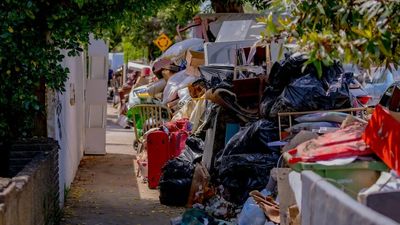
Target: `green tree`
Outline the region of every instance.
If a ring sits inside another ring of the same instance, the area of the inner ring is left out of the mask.
[[[30,137],[37,135],[45,135],[46,128],[45,123],[45,108],[44,101],[45,89],[49,88],[59,91],[63,91],[65,82],[68,76],[68,69],[63,68],[60,64],[64,57],[60,50],[67,50],[69,55],[77,55],[82,51],[82,47],[88,42],[89,33],[93,33],[98,36],[109,37],[116,28],[126,22],[127,18],[134,18],[137,22],[153,12],[151,7],[160,2],[155,0],[63,0],[59,1],[43,0],[5,0],[0,2],[0,128],[0,145],[1,149],[0,154],[7,152],[9,143],[19,138]],[[6,157],[0,156],[0,166],[7,166]]]
[[[132,47],[123,51],[130,50],[142,52],[143,48],[147,50],[149,60],[154,59],[162,53],[157,48],[152,42],[163,32],[173,40],[176,34],[176,29],[177,25],[186,25],[200,10],[200,6],[199,2],[195,2],[176,0],[166,2],[162,1],[152,7],[152,11],[140,20],[135,19],[125,22],[129,25],[125,25],[123,33],[125,43],[129,42]]]
[[[270,13],[268,17],[263,20],[268,25],[265,33],[265,41],[269,42],[281,37],[286,41],[288,47],[296,51],[301,51],[306,53],[309,57],[308,64],[313,63],[321,75],[321,64],[328,65],[332,63],[334,59],[340,59],[342,62],[358,64],[364,68],[369,68],[373,65],[378,66],[388,66],[392,63],[396,66],[400,63],[400,29],[398,25],[400,18],[400,2],[396,0],[360,0],[338,1],[304,0],[270,0]]]
[[[60,53],[63,49],[67,50],[69,55],[77,55],[82,51],[82,47],[88,42],[88,33],[93,33],[104,38],[110,38],[111,46],[116,46],[129,32],[128,39],[136,49],[140,49],[144,46],[148,46],[149,55],[153,57],[155,52],[152,40],[162,31],[171,37],[175,35],[175,28],[177,24],[186,24],[199,10],[199,6],[202,1],[193,1],[173,0],[169,1],[153,0],[63,0],[59,1],[41,0],[5,0],[0,2],[0,72],[1,76],[0,91],[0,142],[36,135],[31,132],[40,125],[38,118],[44,118],[44,91],[46,87],[59,91],[63,91],[68,71],[60,65],[64,56]],[[245,1],[227,0],[227,4],[240,4]],[[46,127],[39,127],[38,131],[44,131]],[[222,4],[218,1],[211,1],[215,4]],[[262,1],[248,1],[257,3]]]
[[[149,60],[154,59],[161,54],[157,47],[153,44],[153,40],[156,39],[160,32],[163,32],[172,39],[175,38],[177,25],[183,26],[190,22],[195,15],[200,12],[200,5],[207,1],[203,0],[198,1],[192,0],[173,0],[169,1],[161,1],[152,7],[152,13],[147,14],[144,20],[140,20],[134,19],[130,21],[130,26],[125,26],[123,29],[124,42],[130,42],[130,45],[124,45],[130,48],[124,50],[140,52],[143,47],[147,50]],[[214,12],[219,13],[223,13],[227,12],[234,13],[240,13],[244,12],[244,8],[251,9],[253,5],[259,9],[263,9],[266,7],[266,3],[262,0],[212,0],[210,5]],[[133,53],[130,55],[138,55]]]

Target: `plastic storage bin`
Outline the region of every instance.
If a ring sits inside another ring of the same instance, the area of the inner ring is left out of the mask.
[[[379,177],[381,172],[389,170],[387,166],[382,162],[378,161],[356,161],[346,165],[341,165],[329,166],[316,163],[309,163],[301,162],[289,165],[294,171],[300,172],[306,170],[311,170],[329,181],[336,186],[341,189],[352,197],[356,199],[358,193],[361,189],[369,187],[375,183]],[[284,158],[285,156],[286,161],[289,156],[285,153]]]

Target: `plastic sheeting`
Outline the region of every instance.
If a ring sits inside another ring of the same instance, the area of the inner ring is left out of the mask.
[[[179,97],[178,96],[178,91],[186,87],[191,83],[195,81],[197,78],[186,74],[184,70],[175,74],[170,78],[168,80],[167,84],[164,89],[163,94],[163,99],[162,103],[165,104],[174,100]]]
[[[182,65],[181,64],[185,58],[185,54],[187,50],[199,51],[203,51],[204,47],[204,41],[203,39],[195,38],[190,38],[192,39],[187,39],[176,43],[167,49],[160,57],[161,58],[167,58],[173,61],[178,65]]]
[[[173,118],[172,117],[171,121],[175,121],[180,119],[189,118],[193,112],[196,105],[196,103],[192,100],[191,100],[187,102],[182,108],[175,112]]]
[[[157,81],[148,86],[148,90],[147,91],[149,95],[153,97],[157,94],[163,92],[164,89],[167,83],[166,83],[165,79],[161,79]]]
[[[196,104],[190,116],[189,120],[193,122],[192,127],[193,132],[196,133],[196,132],[202,123],[203,119],[205,113],[206,103],[205,99],[201,99],[197,100],[192,100],[196,102]]]
[[[242,210],[239,215],[238,218],[238,225],[264,225],[266,221],[266,217],[263,211],[259,206],[254,200],[253,197],[249,197],[244,204]],[[269,195],[272,194],[265,189],[260,192],[262,193],[264,197]]]
[[[230,66],[200,66],[199,68],[201,75],[202,80],[204,81],[208,89],[217,87],[220,83],[224,82],[228,83],[232,83],[234,72],[234,67]]]

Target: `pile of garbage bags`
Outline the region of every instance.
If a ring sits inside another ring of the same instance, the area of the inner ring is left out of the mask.
[[[240,131],[232,137],[216,160],[215,165],[216,170],[215,177],[224,187],[224,198],[234,203],[241,205],[247,199],[249,191],[263,189],[267,183],[269,178],[269,171],[275,166],[280,155],[279,149],[269,147],[267,143],[278,140],[277,129],[272,122],[263,119],[251,124],[251,125]]]
[[[213,157],[212,170],[208,171],[211,178],[209,183],[213,197],[206,199],[201,203],[192,204],[195,209],[186,210],[182,218],[182,224],[218,224],[232,216],[232,211],[236,206],[240,208],[245,204],[242,216],[249,215],[247,211],[257,208],[254,201],[247,200],[251,192],[264,190],[270,178],[270,171],[277,166],[281,153],[280,148],[269,144],[279,140],[279,133],[277,116],[278,112],[294,112],[348,108],[354,106],[353,97],[349,90],[349,86],[353,79],[352,74],[345,74],[341,64],[337,62],[330,66],[322,66],[322,76],[318,75],[317,71],[313,65],[304,66],[307,60],[303,54],[291,54],[280,62],[273,65],[259,107],[255,112],[240,104],[238,95],[234,92],[235,68],[229,65],[221,66],[212,65],[206,66],[199,66],[200,77],[188,76],[185,71],[178,72],[168,80],[163,93],[163,103],[170,103],[177,99],[184,100],[197,85],[186,89],[182,87],[195,83],[203,88],[199,93],[212,104],[206,104],[203,111],[208,111],[212,112],[198,128],[202,138],[192,136],[187,139],[185,149],[179,157],[169,160],[163,168],[160,183],[160,202],[165,205],[180,206],[186,206],[194,181],[196,163],[201,162],[204,149],[204,134],[209,134],[209,129],[216,129],[217,125],[212,125],[218,110],[210,110],[216,108],[221,108],[235,114],[236,118],[242,121],[235,121],[243,127],[222,147],[218,146],[217,150],[213,149]],[[296,118],[295,122],[300,124],[292,126],[288,131],[294,133],[304,130],[312,130],[327,126],[333,130],[338,128],[347,116],[339,113],[331,114],[327,113],[308,115]],[[256,216],[262,219],[257,224],[268,222],[266,216]],[[260,194],[258,200],[269,201],[270,199]],[[255,213],[263,215],[259,209]],[[276,222],[269,217],[268,220]]]
[[[275,63],[272,68],[269,78],[269,85],[265,90],[260,108],[262,115],[266,118],[272,118],[276,117],[278,112],[293,112],[347,108],[352,107],[352,97],[348,85],[350,81],[348,73],[345,77],[344,71],[340,63],[336,62],[330,67],[323,66],[322,71],[322,77],[319,77],[316,70],[313,66],[308,66],[303,70],[306,59],[302,54],[293,54],[280,63]]]

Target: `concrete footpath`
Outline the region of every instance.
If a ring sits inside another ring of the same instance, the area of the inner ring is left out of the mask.
[[[75,179],[68,193],[61,225],[168,225],[170,219],[178,216],[182,214],[183,208],[166,207],[160,204],[158,199],[160,191],[148,189],[147,184],[143,184],[142,179],[136,177],[137,165],[135,161],[135,154],[132,147],[134,133],[131,129],[124,129],[116,124],[117,118],[117,110],[113,108],[109,105],[108,110],[107,122],[106,145],[107,154],[104,156],[85,156],[81,162]]]

